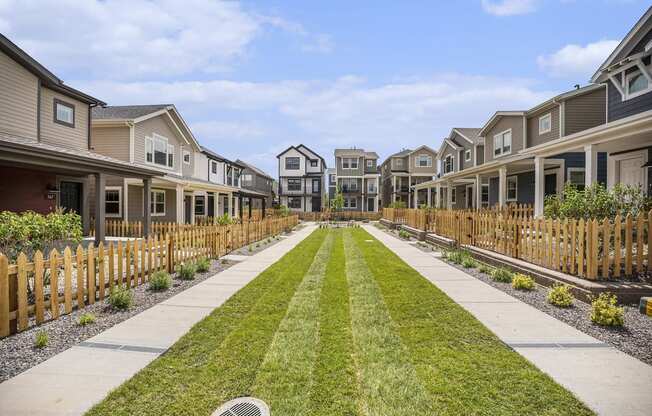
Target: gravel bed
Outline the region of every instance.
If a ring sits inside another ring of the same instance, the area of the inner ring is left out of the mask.
[[[468,269],[448,261],[446,262],[452,266],[528,304],[557,319],[646,363],[652,366],[652,318],[645,316],[638,311],[638,305],[624,305],[624,327],[606,327],[592,323],[590,319],[591,305],[576,299],[574,305],[568,308],[559,308],[548,303],[546,299],[549,289],[537,284],[535,290],[529,291],[516,290],[508,283],[496,282],[489,276],[476,269]],[[417,244],[413,246],[425,252],[433,252],[431,244]],[[391,232],[385,229],[388,233],[397,237],[397,233]]]
[[[6,338],[0,340],[0,383],[93,336],[177,294],[228,268],[235,263],[222,260],[213,260],[210,272],[196,274],[194,280],[187,281],[173,278],[172,286],[166,291],[155,292],[148,289],[149,285],[145,284],[133,289],[134,297],[133,307],[126,311],[118,311],[111,308],[106,299],[53,320]],[[48,345],[41,349],[35,348],[34,343],[36,334],[42,331],[46,332],[48,337]],[[79,316],[85,313],[93,313],[96,318],[95,322],[84,327],[77,324]]]

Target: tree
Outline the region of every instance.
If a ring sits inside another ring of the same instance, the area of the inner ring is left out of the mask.
[[[336,192],[332,200],[331,201],[331,208],[337,212],[338,211],[342,210],[342,209],[344,205],[344,198],[342,194],[339,184],[336,188]]]

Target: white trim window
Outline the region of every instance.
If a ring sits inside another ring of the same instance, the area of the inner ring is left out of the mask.
[[[456,189],[457,188],[453,187],[451,189],[451,202],[452,204],[456,204]]]
[[[300,170],[300,157],[290,157],[290,156],[285,158],[285,169],[288,170]]]
[[[152,216],[166,216],[166,194],[165,190],[151,190],[151,200],[150,211]]]
[[[342,192],[358,192],[358,179],[354,178],[342,178],[341,181],[341,186]]]
[[[155,133],[150,137],[145,137],[146,155],[146,163],[152,164],[170,168],[174,168],[174,146],[168,143],[168,139]]]
[[[183,163],[189,165],[191,162],[191,155],[190,151],[186,150],[184,150],[183,149],[182,154]]]
[[[517,201],[518,197],[518,177],[516,176],[511,176],[506,178],[506,184],[507,192],[506,201]]]
[[[394,159],[395,164],[395,168],[400,169],[398,168],[403,168],[403,159],[397,158],[398,159]]]
[[[551,113],[548,113],[538,118],[540,119],[538,120],[539,126],[539,130],[538,130],[540,135],[543,134],[551,132],[552,128],[552,118]]]
[[[454,168],[454,156],[449,154],[445,157],[443,166],[444,174],[447,174],[453,172]]]
[[[416,167],[423,167],[427,168],[432,167],[432,157],[429,155],[425,154],[421,154],[415,157],[415,163]]]
[[[218,167],[218,163],[215,161],[211,161],[211,173],[213,174],[217,174]]]
[[[118,186],[107,186],[105,189],[105,217],[122,217],[122,187]]]
[[[302,207],[302,198],[300,197],[288,197],[287,201],[288,203],[288,208],[297,209],[301,209]]]
[[[625,100],[637,97],[644,94],[648,92],[652,89],[652,83],[650,83],[647,77],[639,70],[637,70],[625,75],[625,83],[624,87],[625,91]]]
[[[576,186],[580,190],[585,189],[585,168],[581,167],[568,167],[567,170],[567,182],[571,184]]]
[[[482,207],[488,207],[489,205],[489,184],[484,182],[481,186],[481,203]]]
[[[471,160],[471,149],[466,149],[464,153],[465,162],[470,162]]]
[[[357,198],[345,198],[344,201],[344,208],[350,208],[354,209],[357,208]]]
[[[202,216],[206,215],[206,201],[205,196],[201,195],[196,195],[194,199],[195,199],[195,204],[194,208],[195,216]]]
[[[342,169],[358,169],[358,158],[342,158]]]
[[[373,160],[371,159],[367,159],[366,162],[366,167],[368,168],[372,168],[373,166]]]
[[[494,136],[494,156],[498,157],[510,154],[512,146],[512,131],[513,130],[509,129]]]

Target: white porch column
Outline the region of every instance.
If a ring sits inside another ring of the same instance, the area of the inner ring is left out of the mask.
[[[182,185],[177,185],[175,190],[176,198],[176,222],[181,225],[184,221],[184,189]]]
[[[482,179],[480,175],[481,174],[476,174],[475,179],[476,192],[475,199],[475,208],[479,210],[482,206]]]
[[[128,187],[127,178],[123,178],[123,189],[122,193],[123,197],[123,219],[125,222],[129,220],[129,214],[128,193]]]
[[[436,208],[441,208],[442,204],[441,202],[442,198],[441,184],[437,184],[436,187],[435,204]]]
[[[195,224],[195,196],[194,191],[191,195],[190,213],[191,215],[191,224]]]
[[[414,190],[413,201],[413,207],[411,208],[418,208],[418,189],[415,188]]]
[[[395,202],[396,200],[397,184],[397,176],[394,176],[393,179],[392,197],[392,202]]]
[[[453,187],[452,182],[448,182],[447,185],[447,194],[446,209],[451,209],[453,208],[452,197],[452,191]],[[456,197],[457,199],[457,194]]]
[[[545,159],[538,156],[534,158],[535,172],[535,194],[534,213],[535,217],[539,217],[543,216],[544,210],[545,186]]]
[[[432,193],[432,188],[429,186],[427,189],[427,205],[429,208],[432,207],[432,198],[431,191]]]
[[[235,197],[233,198],[234,216],[234,217],[239,218],[239,198]]]
[[[597,149],[595,145],[587,145],[584,147],[585,155],[585,185],[587,188],[597,181]]]
[[[214,217],[218,217],[219,215],[219,206],[220,194],[219,192],[215,192],[214,195],[214,199],[213,197],[214,202],[213,207]]]
[[[507,184],[506,180],[507,176],[507,169],[504,165],[503,167],[499,168],[499,207],[503,208],[506,204],[507,190]]]

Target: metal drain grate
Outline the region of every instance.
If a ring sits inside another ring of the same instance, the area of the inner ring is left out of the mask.
[[[270,416],[270,412],[268,406],[262,401],[258,399],[250,397],[243,397],[234,399],[222,405],[217,411],[213,413],[213,416]]]

